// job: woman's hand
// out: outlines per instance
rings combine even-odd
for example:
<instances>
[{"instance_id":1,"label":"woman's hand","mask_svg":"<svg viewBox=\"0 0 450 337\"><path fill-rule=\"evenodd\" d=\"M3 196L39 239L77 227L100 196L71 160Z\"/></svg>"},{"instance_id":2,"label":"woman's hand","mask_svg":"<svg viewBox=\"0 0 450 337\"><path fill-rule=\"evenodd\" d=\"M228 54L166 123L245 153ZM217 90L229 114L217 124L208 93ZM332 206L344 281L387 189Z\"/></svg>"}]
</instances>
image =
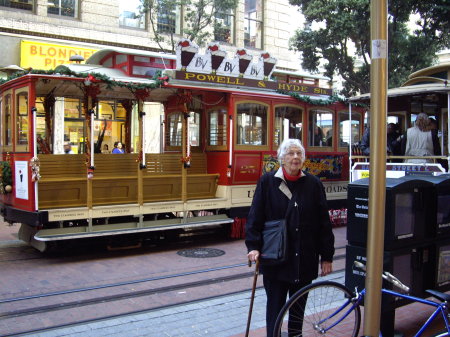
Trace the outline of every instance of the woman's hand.
<instances>
[{"instance_id":1,"label":"woman's hand","mask_svg":"<svg viewBox=\"0 0 450 337\"><path fill-rule=\"evenodd\" d=\"M326 261L322 261L321 264L321 276L325 276L331 273L332 271L332 262Z\"/></svg>"},{"instance_id":2,"label":"woman's hand","mask_svg":"<svg viewBox=\"0 0 450 337\"><path fill-rule=\"evenodd\" d=\"M256 262L259 258L260 252L257 250L253 250L249 252L247 256L249 261L254 262Z\"/></svg>"}]
</instances>

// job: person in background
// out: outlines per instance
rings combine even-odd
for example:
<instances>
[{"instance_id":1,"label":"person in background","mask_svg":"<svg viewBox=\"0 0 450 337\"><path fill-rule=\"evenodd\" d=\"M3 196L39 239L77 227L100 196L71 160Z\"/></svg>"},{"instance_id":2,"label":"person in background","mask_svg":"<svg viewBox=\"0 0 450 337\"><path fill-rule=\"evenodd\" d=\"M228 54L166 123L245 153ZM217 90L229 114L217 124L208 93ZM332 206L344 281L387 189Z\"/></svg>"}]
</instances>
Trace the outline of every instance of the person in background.
<instances>
[{"instance_id":1,"label":"person in background","mask_svg":"<svg viewBox=\"0 0 450 337\"><path fill-rule=\"evenodd\" d=\"M321 127L317 126L316 125L314 131L313 146L324 146L325 144L325 140L324 142L325 136L324 138L324 133Z\"/></svg>"},{"instance_id":2,"label":"person in background","mask_svg":"<svg viewBox=\"0 0 450 337\"><path fill-rule=\"evenodd\" d=\"M64 153L67 154L74 154L74 153L71 147L71 143L69 142L64 142Z\"/></svg>"},{"instance_id":3,"label":"person in background","mask_svg":"<svg viewBox=\"0 0 450 337\"><path fill-rule=\"evenodd\" d=\"M363 156L370 156L370 127L366 127L364 131L363 136L360 142L360 148Z\"/></svg>"},{"instance_id":4,"label":"person in background","mask_svg":"<svg viewBox=\"0 0 450 337\"><path fill-rule=\"evenodd\" d=\"M398 132L397 124L393 123L389 123L386 130L387 134L386 151L388 155L401 155L401 136ZM367 127L364 131L363 136L360 143L360 148L363 156L370 156L370 127Z\"/></svg>"},{"instance_id":5,"label":"person in background","mask_svg":"<svg viewBox=\"0 0 450 337\"><path fill-rule=\"evenodd\" d=\"M263 282L267 297L266 314L267 336L272 337L274 333L274 327L278 314L286 301L287 295L292 296L296 291L309 284L318 276L318 267L320 259L321 275L324 276L332 272L332 263L334 252L334 237L328 211L326 196L323 185L317 177L302 171L305 160L305 150L301 143L298 139L285 139L279 147L278 152L278 159L281 165L278 171L266 173L259 179L246 223L246 237L245 241L248 251L248 260L254 262L259 260L262 243L262 232L266 221L286 219L288 234L287 246L288 250L286 261L278 265L265 265L261 263L260 272L263 276ZM301 328L303 321L288 322L297 328Z\"/></svg>"},{"instance_id":6,"label":"person in background","mask_svg":"<svg viewBox=\"0 0 450 337\"><path fill-rule=\"evenodd\" d=\"M387 126L387 151L388 155L395 155L393 156L401 155L401 143L402 135L400 134L398 124L394 123L389 123Z\"/></svg>"},{"instance_id":7,"label":"person in background","mask_svg":"<svg viewBox=\"0 0 450 337\"><path fill-rule=\"evenodd\" d=\"M437 132L432 132L432 126L428 115L424 113L419 113L417 116L413 127L409 128L402 140L402 150L405 156L418 156L416 157L426 156L441 155L441 151L439 141L437 136ZM416 158L414 159L406 159L405 162L410 163L422 163L431 162L433 160Z\"/></svg>"},{"instance_id":8,"label":"person in background","mask_svg":"<svg viewBox=\"0 0 450 337\"><path fill-rule=\"evenodd\" d=\"M108 144L104 144L103 147L103 149L101 153L105 154L109 154L110 153Z\"/></svg>"},{"instance_id":9,"label":"person in background","mask_svg":"<svg viewBox=\"0 0 450 337\"><path fill-rule=\"evenodd\" d=\"M117 140L114 144L114 149L112 151L113 154L121 154L125 153L122 147L122 143L118 141Z\"/></svg>"}]
</instances>

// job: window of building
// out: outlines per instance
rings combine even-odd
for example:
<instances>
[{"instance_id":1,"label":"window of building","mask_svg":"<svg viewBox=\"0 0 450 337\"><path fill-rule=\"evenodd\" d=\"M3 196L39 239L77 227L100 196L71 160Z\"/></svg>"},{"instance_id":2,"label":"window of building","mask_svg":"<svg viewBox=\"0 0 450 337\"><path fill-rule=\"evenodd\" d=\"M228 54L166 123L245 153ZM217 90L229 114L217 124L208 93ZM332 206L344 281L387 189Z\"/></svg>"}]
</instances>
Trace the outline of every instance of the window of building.
<instances>
[{"instance_id":1,"label":"window of building","mask_svg":"<svg viewBox=\"0 0 450 337\"><path fill-rule=\"evenodd\" d=\"M181 33L180 29L181 25L181 13L180 6L175 6L177 5L170 6L166 3L160 3L157 19L157 30L159 33L174 34L179 34Z\"/></svg>"},{"instance_id":2,"label":"window of building","mask_svg":"<svg viewBox=\"0 0 450 337\"><path fill-rule=\"evenodd\" d=\"M51 14L66 17L74 18L78 18L78 0L48 0L48 14Z\"/></svg>"},{"instance_id":3,"label":"window of building","mask_svg":"<svg viewBox=\"0 0 450 337\"><path fill-rule=\"evenodd\" d=\"M278 147L284 139L292 138L296 138L302 141L302 109L297 107L289 106L279 106L275 108L274 139L274 146Z\"/></svg>"},{"instance_id":4,"label":"window of building","mask_svg":"<svg viewBox=\"0 0 450 337\"><path fill-rule=\"evenodd\" d=\"M354 144L360 141L360 131L359 133L361 122L361 114L357 113L352 113L351 122L349 120L349 113L345 111L339 113L339 147L348 147L350 143Z\"/></svg>"},{"instance_id":5,"label":"window of building","mask_svg":"<svg viewBox=\"0 0 450 337\"><path fill-rule=\"evenodd\" d=\"M20 1L14 0L0 0L0 6L17 9L25 10L29 11L33 11L34 1L35 0L18 0Z\"/></svg>"},{"instance_id":6,"label":"window of building","mask_svg":"<svg viewBox=\"0 0 450 337\"><path fill-rule=\"evenodd\" d=\"M237 120L236 124L237 132L237 145L267 145L267 124L268 106L257 103L241 103L237 105Z\"/></svg>"},{"instance_id":7,"label":"window of building","mask_svg":"<svg viewBox=\"0 0 450 337\"><path fill-rule=\"evenodd\" d=\"M216 108L208 111L208 125L209 131L208 138L207 143L208 141L208 146L226 147L227 143L227 110L224 108Z\"/></svg>"},{"instance_id":8,"label":"window of building","mask_svg":"<svg viewBox=\"0 0 450 337\"><path fill-rule=\"evenodd\" d=\"M263 27L263 0L245 0L244 27L244 43L245 47L249 47L262 49L263 47L262 33Z\"/></svg>"},{"instance_id":9,"label":"window of building","mask_svg":"<svg viewBox=\"0 0 450 337\"><path fill-rule=\"evenodd\" d=\"M308 124L309 122L308 133L308 146L321 147L332 146L333 125L334 123L333 119L333 115L331 111L323 109L311 109L309 113L309 117Z\"/></svg>"},{"instance_id":10,"label":"window of building","mask_svg":"<svg viewBox=\"0 0 450 337\"><path fill-rule=\"evenodd\" d=\"M225 12L218 12L215 14L214 31L214 37L215 41L224 42L231 44L234 44L234 27L235 17L234 10L230 9Z\"/></svg>"},{"instance_id":11,"label":"window of building","mask_svg":"<svg viewBox=\"0 0 450 337\"><path fill-rule=\"evenodd\" d=\"M135 28L145 29L145 17L146 19L145 13L142 13L142 4L140 0L119 0L119 22L120 26Z\"/></svg>"},{"instance_id":12,"label":"window of building","mask_svg":"<svg viewBox=\"0 0 450 337\"><path fill-rule=\"evenodd\" d=\"M28 140L29 136L29 128L28 105L28 92L22 92L16 95L16 145L21 146L25 146L16 149L19 151L24 151L28 150L27 146L29 142Z\"/></svg>"}]
</instances>

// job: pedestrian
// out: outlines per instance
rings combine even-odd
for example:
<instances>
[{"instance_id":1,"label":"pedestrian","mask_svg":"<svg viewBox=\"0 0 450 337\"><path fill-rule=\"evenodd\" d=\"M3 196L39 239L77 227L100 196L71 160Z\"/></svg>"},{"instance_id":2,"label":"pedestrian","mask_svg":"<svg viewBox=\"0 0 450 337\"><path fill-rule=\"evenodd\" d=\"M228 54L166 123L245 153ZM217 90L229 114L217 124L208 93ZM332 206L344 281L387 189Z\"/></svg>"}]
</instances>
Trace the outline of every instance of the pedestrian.
<instances>
[{"instance_id":1,"label":"pedestrian","mask_svg":"<svg viewBox=\"0 0 450 337\"><path fill-rule=\"evenodd\" d=\"M273 265L265 265L261 259L260 271L263 276L263 282L267 297L266 312L267 336L272 337L274 333L274 327L278 314L286 301L287 295L292 296L296 291L309 284L318 276L318 267L320 258L321 272L322 277L332 272L332 261L334 253L334 237L328 211L327 203L323 185L317 177L302 171L305 160L305 150L301 143L298 139L285 139L278 149L278 157L281 167L275 172L266 173L259 179L248 216L246 226L246 237L245 241L248 251L247 257L251 261L259 261L262 244L262 233L265 221L286 219L288 231L287 246L287 260L281 264ZM297 327L303 325L301 321L291 323ZM294 205L287 213L289 203Z\"/></svg>"},{"instance_id":2,"label":"pedestrian","mask_svg":"<svg viewBox=\"0 0 450 337\"><path fill-rule=\"evenodd\" d=\"M114 149L112 150L112 154L121 154L125 153L122 147L122 143L118 141L117 140L114 144Z\"/></svg>"},{"instance_id":3,"label":"pedestrian","mask_svg":"<svg viewBox=\"0 0 450 337\"><path fill-rule=\"evenodd\" d=\"M419 157L426 156L441 155L441 151L438 137L436 132L432 130L432 126L428 115L424 113L419 113L417 116L413 127L409 128L402 140L402 146L405 156L414 156ZM405 162L410 163L423 163L430 162L433 160L417 158L405 159Z\"/></svg>"},{"instance_id":4,"label":"pedestrian","mask_svg":"<svg viewBox=\"0 0 450 337\"><path fill-rule=\"evenodd\" d=\"M69 142L64 142L64 153L67 154L74 154L73 149L72 151L71 143Z\"/></svg>"}]
</instances>

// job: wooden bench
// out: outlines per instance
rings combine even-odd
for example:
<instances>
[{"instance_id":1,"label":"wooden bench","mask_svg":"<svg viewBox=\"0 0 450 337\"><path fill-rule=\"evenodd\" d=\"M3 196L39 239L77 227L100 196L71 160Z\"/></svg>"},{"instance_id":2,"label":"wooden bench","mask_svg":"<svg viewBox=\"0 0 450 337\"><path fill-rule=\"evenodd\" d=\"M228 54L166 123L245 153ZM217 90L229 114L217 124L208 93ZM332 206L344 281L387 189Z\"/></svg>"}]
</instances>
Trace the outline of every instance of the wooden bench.
<instances>
[{"instance_id":1,"label":"wooden bench","mask_svg":"<svg viewBox=\"0 0 450 337\"><path fill-rule=\"evenodd\" d=\"M39 154L41 178L38 185L39 209L46 209L70 207L85 207L87 203L87 173L86 158L84 154L61 155ZM137 154L96 154L94 158L94 176L92 180L92 197L94 206L103 205L138 203L138 181L139 163ZM146 167L142 172L143 178L143 203L181 200L182 186L182 170L181 155L177 153L168 153L164 154L146 154ZM219 174L207 174L206 154L200 153L191 155L191 167L187 169L187 200L214 198L216 193Z\"/></svg>"},{"instance_id":2,"label":"wooden bench","mask_svg":"<svg viewBox=\"0 0 450 337\"><path fill-rule=\"evenodd\" d=\"M38 156L40 163L40 172L41 178L38 184L38 191L39 209L45 209L65 207L76 207L85 206L87 201L87 171L85 161L85 155L72 155L62 154L58 155L48 154L40 154Z\"/></svg>"},{"instance_id":3,"label":"wooden bench","mask_svg":"<svg viewBox=\"0 0 450 337\"><path fill-rule=\"evenodd\" d=\"M138 203L138 175L139 163L137 154L96 154L94 157L94 178L92 179L93 189L92 193L93 201L93 205L104 205L117 204Z\"/></svg>"},{"instance_id":4,"label":"wooden bench","mask_svg":"<svg viewBox=\"0 0 450 337\"><path fill-rule=\"evenodd\" d=\"M214 198L216 193L219 176L219 174L207 174L207 159L205 153L193 153L191 156L191 165L188 171L187 186L188 200L197 199L203 199Z\"/></svg>"}]
</instances>

